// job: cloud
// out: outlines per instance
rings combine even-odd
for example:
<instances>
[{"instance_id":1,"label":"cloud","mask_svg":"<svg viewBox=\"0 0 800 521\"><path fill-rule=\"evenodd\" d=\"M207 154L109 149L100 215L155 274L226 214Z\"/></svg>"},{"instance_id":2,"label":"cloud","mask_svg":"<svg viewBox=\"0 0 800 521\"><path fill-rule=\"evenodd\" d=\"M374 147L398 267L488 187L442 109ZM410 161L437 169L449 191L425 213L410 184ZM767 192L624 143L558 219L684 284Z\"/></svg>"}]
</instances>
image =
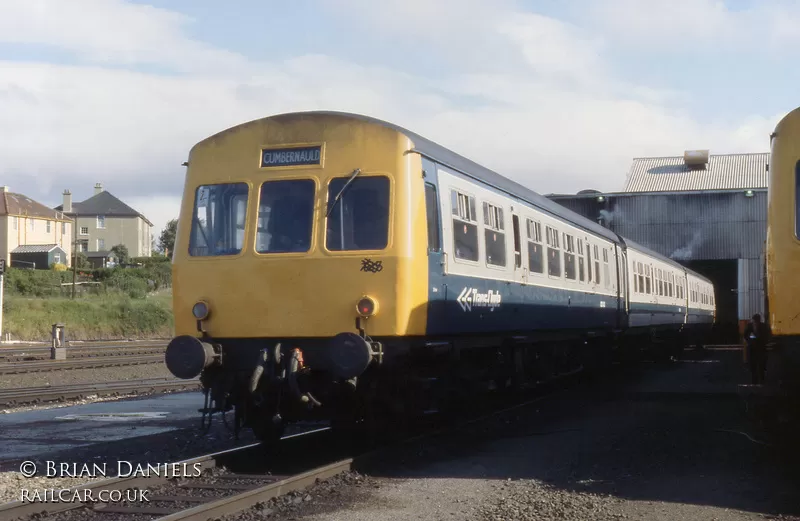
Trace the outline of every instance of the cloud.
<instances>
[{"instance_id":1,"label":"cloud","mask_svg":"<svg viewBox=\"0 0 800 521\"><path fill-rule=\"evenodd\" d=\"M70 52L89 62L113 65L167 65L178 71L220 73L245 70L246 60L234 53L219 49L187 37L184 28L193 21L188 17L179 13L146 5L135 4L117 0L73 0L66 2L59 0L6 0L0 4L0 42L19 44L34 44Z\"/></svg>"},{"instance_id":2,"label":"cloud","mask_svg":"<svg viewBox=\"0 0 800 521\"><path fill-rule=\"evenodd\" d=\"M181 200L180 194L176 195L135 196L126 198L127 204L147 217L153 224L151 231L152 237L157 243L161 232L168 221L178 217Z\"/></svg>"},{"instance_id":3,"label":"cloud","mask_svg":"<svg viewBox=\"0 0 800 521\"><path fill-rule=\"evenodd\" d=\"M604 0L600 2L579 2L578 17L586 21L590 20L612 41L633 52L653 53L658 51L673 54L677 51L690 51L693 57L707 53L748 54L795 52L792 47L800 43L800 35L796 29L800 21L800 7L796 3L777 0L755 0L743 9L734 9L721 0L674 0L667 2L656 0Z\"/></svg>"},{"instance_id":4,"label":"cloud","mask_svg":"<svg viewBox=\"0 0 800 521\"><path fill-rule=\"evenodd\" d=\"M375 66L359 55L345 58L317 53L259 61L188 38L184 30L192 20L175 12L118 1L83 0L65 9L62 2L10 1L0 5L0 40L20 45L45 45L75 53L75 63L0 61L0 177L14 189L56 205L63 188L90 187L97 181L155 222L154 236L177 211L184 180L182 164L193 143L233 125L280 112L320 109L354 111L393 121L519 181L541 193L620 189L633 156L682 154L686 148L711 148L712 153L764 151L768 146L768 135L779 117L759 114L701 120L684 108L686 94L660 86L620 80L609 60L610 44L620 41L612 30L592 31L583 26L524 10L513 2L392 0L378 4L364 0L337 2L339 16L361 30L356 36L368 51L372 37L388 39L410 55L400 64ZM422 76L414 68L414 54L422 46L452 65L436 75ZM710 17L731 15L708 1ZM634 20L647 14L640 10L624 14ZM164 66L167 72L154 72L145 65ZM424 5L426 16L417 16Z\"/></svg>"}]
</instances>

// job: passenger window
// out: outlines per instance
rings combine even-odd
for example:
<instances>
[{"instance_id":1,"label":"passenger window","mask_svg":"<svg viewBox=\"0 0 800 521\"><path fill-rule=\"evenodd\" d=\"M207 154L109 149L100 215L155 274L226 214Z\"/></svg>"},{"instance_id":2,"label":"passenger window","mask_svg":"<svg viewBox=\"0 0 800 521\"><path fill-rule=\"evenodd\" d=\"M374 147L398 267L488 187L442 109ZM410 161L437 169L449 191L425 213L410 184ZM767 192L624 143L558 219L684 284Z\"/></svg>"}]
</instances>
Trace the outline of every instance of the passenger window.
<instances>
[{"instance_id":1,"label":"passenger window","mask_svg":"<svg viewBox=\"0 0 800 521\"><path fill-rule=\"evenodd\" d=\"M633 281L633 289L635 293L639 293L638 280L637 267L638 267L636 262L635 261L632 265Z\"/></svg>"},{"instance_id":2,"label":"passenger window","mask_svg":"<svg viewBox=\"0 0 800 521\"><path fill-rule=\"evenodd\" d=\"M266 182L262 184L260 192L256 241L256 252L261 253L274 253L307 252L311 246L315 189L315 183L310 178L301 180L287 180Z\"/></svg>"},{"instance_id":3,"label":"passenger window","mask_svg":"<svg viewBox=\"0 0 800 521\"><path fill-rule=\"evenodd\" d=\"M585 261L583 243L582 239L577 239L578 259L578 277L581 283L585 281L585 270L584 272Z\"/></svg>"},{"instance_id":4,"label":"passenger window","mask_svg":"<svg viewBox=\"0 0 800 521\"><path fill-rule=\"evenodd\" d=\"M559 277L561 276L561 257L559 236L558 231L548 226L547 225L546 230L548 267L548 273L550 276Z\"/></svg>"},{"instance_id":5,"label":"passenger window","mask_svg":"<svg viewBox=\"0 0 800 521\"><path fill-rule=\"evenodd\" d=\"M604 248L603 251L603 276L605 280L605 288L611 288L612 286L610 275L610 269L609 262L608 249Z\"/></svg>"},{"instance_id":6,"label":"passenger window","mask_svg":"<svg viewBox=\"0 0 800 521\"><path fill-rule=\"evenodd\" d=\"M566 279L576 280L576 265L575 250L574 237L563 232L564 246L564 270Z\"/></svg>"},{"instance_id":7,"label":"passenger window","mask_svg":"<svg viewBox=\"0 0 800 521\"><path fill-rule=\"evenodd\" d=\"M645 282L646 294L651 294L651 269L650 265L645 265Z\"/></svg>"},{"instance_id":8,"label":"passenger window","mask_svg":"<svg viewBox=\"0 0 800 521\"><path fill-rule=\"evenodd\" d=\"M452 190L451 195L453 222L454 253L456 258L476 262L480 259L479 258L477 216L474 197Z\"/></svg>"},{"instance_id":9,"label":"passenger window","mask_svg":"<svg viewBox=\"0 0 800 521\"><path fill-rule=\"evenodd\" d=\"M639 289L640 293L645 293L644 274L643 266L641 262L637 262L638 268Z\"/></svg>"},{"instance_id":10,"label":"passenger window","mask_svg":"<svg viewBox=\"0 0 800 521\"><path fill-rule=\"evenodd\" d=\"M512 216L514 238L515 266L519 269L522 265L522 258L521 245L520 234L519 219L517 215Z\"/></svg>"},{"instance_id":11,"label":"passenger window","mask_svg":"<svg viewBox=\"0 0 800 521\"><path fill-rule=\"evenodd\" d=\"M436 187L432 184L426 182L425 189L428 241L428 251L439 252L441 248L439 229L440 231L439 218L438 201Z\"/></svg>"},{"instance_id":12,"label":"passenger window","mask_svg":"<svg viewBox=\"0 0 800 521\"><path fill-rule=\"evenodd\" d=\"M595 283L599 286L601 281L600 272L600 262L599 249L597 245L594 246L595 269Z\"/></svg>"},{"instance_id":13,"label":"passenger window","mask_svg":"<svg viewBox=\"0 0 800 521\"><path fill-rule=\"evenodd\" d=\"M536 273L544 274L544 258L542 244L541 224L530 219L526 219L528 247L529 271Z\"/></svg>"},{"instance_id":14,"label":"passenger window","mask_svg":"<svg viewBox=\"0 0 800 521\"><path fill-rule=\"evenodd\" d=\"M389 201L390 182L386 176L359 177L350 180L350 177L335 178L331 180L328 190L328 209L330 213L327 219L326 248L332 251L383 250L388 244ZM337 195L341 196L333 207Z\"/></svg>"},{"instance_id":15,"label":"passenger window","mask_svg":"<svg viewBox=\"0 0 800 521\"><path fill-rule=\"evenodd\" d=\"M506 253L503 209L488 203L484 202L483 207L485 230L486 260L487 264L498 266L506 267Z\"/></svg>"},{"instance_id":16,"label":"passenger window","mask_svg":"<svg viewBox=\"0 0 800 521\"><path fill-rule=\"evenodd\" d=\"M586 244L587 264L586 263L587 269L587 279L588 283L592 284L592 245L587 242Z\"/></svg>"},{"instance_id":17,"label":"passenger window","mask_svg":"<svg viewBox=\"0 0 800 521\"><path fill-rule=\"evenodd\" d=\"M196 191L190 236L189 255L194 256L215 256L234 255L240 253L244 244L244 232L248 192L248 185L244 183L229 183L227 184L207 185L199 186Z\"/></svg>"}]
</instances>

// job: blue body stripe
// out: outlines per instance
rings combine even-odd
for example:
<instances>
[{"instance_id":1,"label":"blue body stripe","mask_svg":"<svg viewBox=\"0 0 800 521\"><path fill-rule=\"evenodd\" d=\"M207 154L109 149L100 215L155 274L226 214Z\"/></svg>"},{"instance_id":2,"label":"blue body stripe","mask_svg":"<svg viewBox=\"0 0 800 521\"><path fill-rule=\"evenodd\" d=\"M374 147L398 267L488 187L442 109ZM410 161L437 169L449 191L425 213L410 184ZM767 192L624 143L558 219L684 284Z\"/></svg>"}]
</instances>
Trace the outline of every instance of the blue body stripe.
<instances>
[{"instance_id":1,"label":"blue body stripe","mask_svg":"<svg viewBox=\"0 0 800 521\"><path fill-rule=\"evenodd\" d=\"M618 327L622 329L661 326L681 327L686 319L685 308L672 305L641 303L632 303L627 314L624 297L601 295L573 289L540 287L534 285L464 276L445 273L441 245L438 251L429 251L429 278L426 335L441 336L465 334L505 334L553 331L612 331ZM434 186L437 192L436 205L440 199L437 169L433 161L423 156L422 161L425 183ZM713 320L713 313L690 309L688 320L690 324L710 324ZM442 219L448 218L450 212L438 207L438 238L442 239ZM499 302L491 302L499 297Z\"/></svg>"}]
</instances>

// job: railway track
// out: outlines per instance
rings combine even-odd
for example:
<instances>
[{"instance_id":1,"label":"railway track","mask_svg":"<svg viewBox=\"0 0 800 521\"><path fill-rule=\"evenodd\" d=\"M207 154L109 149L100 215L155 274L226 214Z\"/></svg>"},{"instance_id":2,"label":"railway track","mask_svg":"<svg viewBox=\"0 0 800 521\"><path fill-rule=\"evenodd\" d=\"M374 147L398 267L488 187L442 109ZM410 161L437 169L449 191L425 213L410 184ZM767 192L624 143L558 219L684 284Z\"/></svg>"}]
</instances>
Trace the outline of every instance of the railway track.
<instances>
[{"instance_id":1,"label":"railway track","mask_svg":"<svg viewBox=\"0 0 800 521\"><path fill-rule=\"evenodd\" d=\"M42 516L71 510L86 509L80 517L100 521L122 519L145 519L145 515L152 521L195 521L218 520L224 516L233 515L277 497L308 488L318 482L352 470L364 470L375 464L386 463L404 449L417 450L434 439L451 434L461 428L511 412L557 394L550 392L460 422L456 425L430 429L396 443L388 443L370 451L358 447L362 444L337 440L328 427L282 437L280 455L272 455L282 463L268 465L269 471L265 471L263 446L259 443L178 462L177 467L194 472L197 465L202 472L198 477L174 478L167 476L144 476L120 477L96 481L69 489L67 498L88 489L96 499L102 491L119 491L120 501L66 503L33 501L16 501L0 505L0 519L50 519ZM128 501L126 497L136 497L135 490L146 490L147 501ZM300 446L288 446L293 441Z\"/></svg>"},{"instance_id":2,"label":"railway track","mask_svg":"<svg viewBox=\"0 0 800 521\"><path fill-rule=\"evenodd\" d=\"M83 398L91 396L113 396L131 394L144 394L161 391L195 390L200 388L199 380L183 380L168 378L155 378L101 383L7 389L0 389L0 406L11 406L60 401Z\"/></svg>"},{"instance_id":3,"label":"railway track","mask_svg":"<svg viewBox=\"0 0 800 521\"><path fill-rule=\"evenodd\" d=\"M260 502L303 488L351 469L356 459L344 458L335 462L321 465L307 461L299 463L301 470L289 474L247 473L255 461L261 461L262 447L257 443L174 463L175 467L192 476L188 478L159 475L120 477L95 481L69 489L71 494L77 491L90 491L94 497L99 497L101 491L119 491L124 499L128 490L147 490L147 501L136 502L125 500L114 503L16 501L0 505L0 519L10 520L80 509L90 510L92 519L117 519L132 515L157 516L161 520L205 520L244 510ZM325 427L283 437L280 443L301 445L307 455L313 451L306 450L329 434L329 428ZM285 448L292 453L304 452L296 446Z\"/></svg>"},{"instance_id":4,"label":"railway track","mask_svg":"<svg viewBox=\"0 0 800 521\"><path fill-rule=\"evenodd\" d=\"M118 346L74 347L67 347L67 357L76 359L129 356L136 356L164 354L166 347L162 345L147 345L145 346ZM49 359L51 348L46 346L38 346L29 348L16 348L10 349L0 348L0 363L26 362Z\"/></svg>"},{"instance_id":5,"label":"railway track","mask_svg":"<svg viewBox=\"0 0 800 521\"><path fill-rule=\"evenodd\" d=\"M141 356L109 356L90 358L82 358L53 361L29 361L13 363L0 363L0 375L33 373L38 372L46 372L60 370L127 366L160 363L164 362L164 354L154 354Z\"/></svg>"}]
</instances>

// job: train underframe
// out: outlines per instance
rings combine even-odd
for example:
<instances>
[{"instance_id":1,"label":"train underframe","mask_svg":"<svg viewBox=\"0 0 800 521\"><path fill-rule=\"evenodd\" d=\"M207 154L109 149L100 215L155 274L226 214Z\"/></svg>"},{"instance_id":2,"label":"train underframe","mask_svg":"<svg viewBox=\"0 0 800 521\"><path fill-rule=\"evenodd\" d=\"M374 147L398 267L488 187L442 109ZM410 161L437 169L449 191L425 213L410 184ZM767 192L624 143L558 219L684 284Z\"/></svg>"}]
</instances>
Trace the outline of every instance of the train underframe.
<instances>
[{"instance_id":1,"label":"train underframe","mask_svg":"<svg viewBox=\"0 0 800 521\"><path fill-rule=\"evenodd\" d=\"M354 340L352 332L332 344L330 339L224 339L177 337L169 346L179 345L167 354L168 365L176 376L187 377L201 365L200 378L206 397L203 415L233 411L235 429L250 428L264 441L279 439L286 424L311 420L330 421L336 428L350 428L368 423L375 425L393 424L404 419L434 413L456 413L469 406L474 398L488 392L522 390L584 369L601 370L615 361L638 360L643 356L667 361L695 338L690 329L644 328L640 330L577 335L560 333L498 337L393 338ZM175 369L177 359L194 367Z\"/></svg>"}]
</instances>

